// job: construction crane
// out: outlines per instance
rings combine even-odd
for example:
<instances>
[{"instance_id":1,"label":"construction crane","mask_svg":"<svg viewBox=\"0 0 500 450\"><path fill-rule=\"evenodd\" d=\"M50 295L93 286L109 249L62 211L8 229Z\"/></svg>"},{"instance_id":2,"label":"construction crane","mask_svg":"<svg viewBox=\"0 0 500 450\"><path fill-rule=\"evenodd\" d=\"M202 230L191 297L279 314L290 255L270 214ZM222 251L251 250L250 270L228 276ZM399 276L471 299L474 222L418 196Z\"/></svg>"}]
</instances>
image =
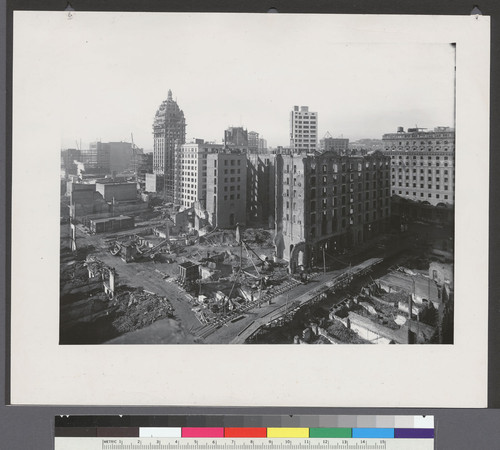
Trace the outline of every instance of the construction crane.
<instances>
[{"instance_id":1,"label":"construction crane","mask_svg":"<svg viewBox=\"0 0 500 450\"><path fill-rule=\"evenodd\" d=\"M264 278L262 274L258 269L256 264L254 262L250 252L254 254L257 257L258 261L264 264L266 263L251 247L248 243L243 240L240 233L239 225L236 225L236 238L240 245L240 264L230 291L228 297L229 302L237 281L241 280L244 271L242 266L243 250L244 249L254 268L257 274L256 279L258 280L259 298L259 305L260 303L261 291L263 286ZM224 306L224 315L226 314Z\"/></svg>"},{"instance_id":2,"label":"construction crane","mask_svg":"<svg viewBox=\"0 0 500 450\"><path fill-rule=\"evenodd\" d=\"M132 151L133 169L134 173L137 179L138 170L137 151L137 147L134 142L133 135L132 131L131 134L131 147Z\"/></svg>"}]
</instances>

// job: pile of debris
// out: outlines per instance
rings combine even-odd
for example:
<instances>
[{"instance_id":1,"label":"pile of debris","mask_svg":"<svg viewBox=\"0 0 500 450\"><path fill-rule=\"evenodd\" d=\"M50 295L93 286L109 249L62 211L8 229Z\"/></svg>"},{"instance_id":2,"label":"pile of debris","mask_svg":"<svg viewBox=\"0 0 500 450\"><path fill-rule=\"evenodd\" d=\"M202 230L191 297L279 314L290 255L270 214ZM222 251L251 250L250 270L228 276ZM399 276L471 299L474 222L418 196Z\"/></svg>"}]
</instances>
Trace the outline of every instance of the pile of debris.
<instances>
[{"instance_id":1,"label":"pile of debris","mask_svg":"<svg viewBox=\"0 0 500 450\"><path fill-rule=\"evenodd\" d=\"M138 290L126 292L115 297L112 301L112 305L116 307L116 318L113 322L113 325L118 332L124 333L136 330L152 324L159 319L172 318L174 310L168 299L148 291L138 289Z\"/></svg>"},{"instance_id":2,"label":"pile of debris","mask_svg":"<svg viewBox=\"0 0 500 450\"><path fill-rule=\"evenodd\" d=\"M365 344L370 343L360 337L353 331L345 327L341 322L336 320L330 325L327 329L328 334L334 338L346 344Z\"/></svg>"},{"instance_id":3,"label":"pile of debris","mask_svg":"<svg viewBox=\"0 0 500 450\"><path fill-rule=\"evenodd\" d=\"M235 236L235 232L231 230L218 230L216 229L206 234L199 237L199 244L207 246L224 246L228 245L232 246L237 244Z\"/></svg>"},{"instance_id":4,"label":"pile of debris","mask_svg":"<svg viewBox=\"0 0 500 450\"><path fill-rule=\"evenodd\" d=\"M80 285L86 283L88 280L88 275L86 267L84 262L80 261L75 261L65 266L61 266L60 277L60 282L61 286L65 286L69 283L73 285Z\"/></svg>"},{"instance_id":5,"label":"pile of debris","mask_svg":"<svg viewBox=\"0 0 500 450\"><path fill-rule=\"evenodd\" d=\"M88 273L88 278L98 278L96 277L104 278L104 274L106 274L109 268L101 261L93 256L88 256L85 261L84 265L87 269Z\"/></svg>"},{"instance_id":6,"label":"pile of debris","mask_svg":"<svg viewBox=\"0 0 500 450\"><path fill-rule=\"evenodd\" d=\"M266 230L249 228L244 230L243 236L244 240L248 243L255 244L259 246L266 247L274 247L273 240L271 233Z\"/></svg>"}]
</instances>

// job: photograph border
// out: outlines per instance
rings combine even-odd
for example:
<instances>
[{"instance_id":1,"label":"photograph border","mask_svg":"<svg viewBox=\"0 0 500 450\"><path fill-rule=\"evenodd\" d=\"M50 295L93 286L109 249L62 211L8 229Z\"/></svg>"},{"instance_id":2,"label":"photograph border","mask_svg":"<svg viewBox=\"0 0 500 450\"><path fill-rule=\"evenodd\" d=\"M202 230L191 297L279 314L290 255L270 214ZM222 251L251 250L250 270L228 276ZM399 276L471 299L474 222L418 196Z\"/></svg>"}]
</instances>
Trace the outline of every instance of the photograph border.
<instances>
[{"instance_id":1,"label":"photograph border","mask_svg":"<svg viewBox=\"0 0 500 450\"><path fill-rule=\"evenodd\" d=\"M124 355L113 346L112 359L108 361L110 346L50 351L51 357L57 354L56 365L47 371L36 356L47 357L46 348L20 360L21 352L32 347L25 339L38 330L47 341L52 343L53 331L22 320L33 313L26 310L26 303L12 303L13 362L12 367L13 403L53 403L46 400L55 398L55 403L106 404L145 404L144 397L149 404L276 405L304 405L371 406L486 406L486 366L487 332L481 329L481 323L487 323L487 282L481 272L474 280L483 280L478 290L471 293L466 281L457 276L456 299L468 297L459 293L459 288L479 298L479 306L469 319L475 326L471 339L474 346L456 332L456 350L447 348L448 360L465 356L474 370L466 370L467 380L454 380L455 389L461 389L462 395L453 399L434 392L423 399L422 394L408 396L406 402L407 386L389 390L383 379L371 384L380 388L381 397L371 395L368 405L366 391L361 392L362 398L343 393L343 383L334 367L326 367L325 350L303 346L288 346L278 350L285 363L282 368L276 369L274 359L258 354L267 350L245 348L251 367L259 368L258 362L263 360L266 367L272 366L277 379L286 381L287 390L276 390L277 386L269 376L264 377L265 388L258 389L250 387L240 378L247 369L244 363L236 368L230 362L241 358L242 347L221 349L226 354L208 358L205 354L196 355L197 365L189 364L178 373L176 380L163 381L150 392L135 388L136 373L118 389L110 382L118 374L113 370L127 367L131 357L137 359L134 367L149 367L163 357L177 362L185 359L184 348L154 349L135 346ZM481 201L471 198L468 185L460 181L466 177L469 155L460 155L460 149L474 143L472 154L481 170L488 170L488 131L489 33L485 24L479 32L472 32L465 41L463 32L471 32L473 17L448 18L451 22L460 23L460 29L447 28L448 35L456 33L457 50L457 144L456 188L457 210L466 211L464 206L473 205L485 219L474 248L457 246L456 263L463 266L459 259L460 255L472 258L473 267L487 268L488 179L474 183L475 195L481 195ZM179 383L200 371L208 380L216 381L225 374L237 380L213 396L200 392L177 395ZM26 232L26 213L13 208L13 232L14 244L22 242L22 248L14 247L13 258L13 274L20 277L21 263L31 250L29 242L18 238ZM427 346L412 347L401 346L390 349L399 361L406 361L407 353L411 353L411 361L418 359L425 360L431 351L438 360L442 358L441 351ZM409 383L412 375L417 384L445 378L448 374L440 372L429 377L413 374L418 367L411 364L396 378L404 384ZM387 355L379 355L380 351L356 347L357 357L367 366L373 353L377 354L375 362L385 366ZM461 212L461 219L456 221L456 237L465 236L471 225L470 218ZM13 206L17 205L22 191L15 178L18 147L14 146ZM26 302L30 293L13 278L13 296ZM342 362L351 360L352 346L336 349ZM311 385L333 384L330 393L312 392ZM101 367L93 371L88 363L98 357ZM424 18L405 16L414 26ZM467 57L472 66L458 58L459 47L463 45L461 58ZM63 374L65 365L77 368L76 372ZM52 383L66 392L54 392L49 389ZM160 377L164 371L154 368L153 378ZM351 376L360 369L349 369L340 364ZM296 363L300 359L304 369L296 372ZM381 22L390 22L395 18L379 17ZM471 53L477 44L484 52ZM71 352L79 353L82 360L77 361ZM104 392L95 392L96 386L104 386ZM39 262L30 268L35 271L41 267ZM480 21L489 23L489 18L483 17ZM16 126L14 122L14 143L16 138ZM474 94L467 98L463 91ZM469 137L472 127L475 135ZM468 108L466 114L460 107ZM30 375L23 375L27 368ZM76 385L81 389L77 394ZM18 316L22 310L24 317ZM24 338L19 348L19 340Z\"/></svg>"}]
</instances>

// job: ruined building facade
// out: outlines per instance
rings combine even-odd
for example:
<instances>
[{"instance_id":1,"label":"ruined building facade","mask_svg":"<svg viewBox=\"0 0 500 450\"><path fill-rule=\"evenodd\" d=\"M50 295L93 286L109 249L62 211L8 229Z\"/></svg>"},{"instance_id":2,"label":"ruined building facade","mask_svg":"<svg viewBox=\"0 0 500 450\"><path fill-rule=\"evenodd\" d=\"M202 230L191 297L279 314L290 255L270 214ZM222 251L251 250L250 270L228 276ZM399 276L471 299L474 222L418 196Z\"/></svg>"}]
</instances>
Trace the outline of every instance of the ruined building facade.
<instances>
[{"instance_id":1,"label":"ruined building facade","mask_svg":"<svg viewBox=\"0 0 500 450\"><path fill-rule=\"evenodd\" d=\"M185 143L186 129L186 124L183 111L178 106L177 102L172 99L172 93L169 89L167 100L163 101L156 113L153 124L154 147L153 152L153 173L160 175L164 175L164 188L165 200L174 202L176 177L176 151L181 145Z\"/></svg>"},{"instance_id":2,"label":"ruined building facade","mask_svg":"<svg viewBox=\"0 0 500 450\"><path fill-rule=\"evenodd\" d=\"M332 151L321 154L300 154L276 155L276 255L290 262L290 271L295 272L300 266L306 268L317 263L324 249L328 254L335 255L338 251L361 244L372 237L388 228L390 213L390 158L379 152L364 156L341 156Z\"/></svg>"},{"instance_id":3,"label":"ruined building facade","mask_svg":"<svg viewBox=\"0 0 500 450\"><path fill-rule=\"evenodd\" d=\"M392 194L410 200L435 206L440 205L454 205L454 196L455 174L454 168L455 136L454 129L446 127L438 127L429 132L417 128L405 130L400 126L397 133L383 134L384 153L391 158L391 184Z\"/></svg>"},{"instance_id":4,"label":"ruined building facade","mask_svg":"<svg viewBox=\"0 0 500 450\"><path fill-rule=\"evenodd\" d=\"M274 228L275 202L275 164L276 154L262 152L260 153L247 153L247 223L256 226L262 226L266 228Z\"/></svg>"}]
</instances>

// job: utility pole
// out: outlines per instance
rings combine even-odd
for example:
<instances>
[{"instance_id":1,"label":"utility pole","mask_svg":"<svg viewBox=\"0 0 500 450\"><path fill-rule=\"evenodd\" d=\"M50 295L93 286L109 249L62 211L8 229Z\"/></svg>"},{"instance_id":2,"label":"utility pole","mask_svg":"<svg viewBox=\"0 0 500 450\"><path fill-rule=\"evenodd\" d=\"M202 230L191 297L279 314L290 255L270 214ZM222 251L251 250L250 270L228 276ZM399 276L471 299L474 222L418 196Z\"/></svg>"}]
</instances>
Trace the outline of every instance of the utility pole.
<instances>
[{"instance_id":1,"label":"utility pole","mask_svg":"<svg viewBox=\"0 0 500 450\"><path fill-rule=\"evenodd\" d=\"M326 241L323 245L323 264L324 274L326 274L326 261L325 252L325 248L327 245Z\"/></svg>"}]
</instances>

